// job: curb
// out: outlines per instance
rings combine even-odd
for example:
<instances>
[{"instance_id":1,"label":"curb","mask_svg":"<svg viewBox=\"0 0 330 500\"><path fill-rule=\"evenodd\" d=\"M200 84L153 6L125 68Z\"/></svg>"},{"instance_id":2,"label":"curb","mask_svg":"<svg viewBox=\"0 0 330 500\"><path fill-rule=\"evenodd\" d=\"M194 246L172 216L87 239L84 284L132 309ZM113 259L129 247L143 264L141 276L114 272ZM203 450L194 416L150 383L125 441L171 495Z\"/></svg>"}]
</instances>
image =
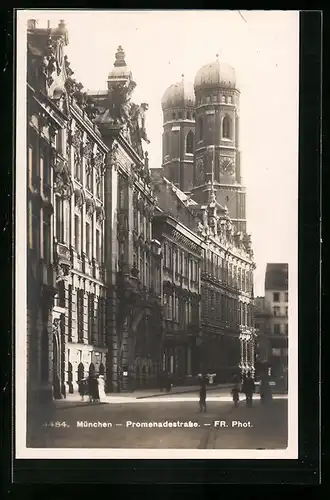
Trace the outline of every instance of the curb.
<instances>
[{"instance_id":1,"label":"curb","mask_svg":"<svg viewBox=\"0 0 330 500\"><path fill-rule=\"evenodd\" d=\"M156 397L172 395L177 395L189 393L198 392L199 389L198 388L196 389L187 390L183 391L175 392L168 391L170 392L164 392L157 394L136 397L136 399L143 399ZM222 388L220 387L215 386L211 388L209 387L207 390L207 392L211 390L218 390Z\"/></svg>"}]
</instances>

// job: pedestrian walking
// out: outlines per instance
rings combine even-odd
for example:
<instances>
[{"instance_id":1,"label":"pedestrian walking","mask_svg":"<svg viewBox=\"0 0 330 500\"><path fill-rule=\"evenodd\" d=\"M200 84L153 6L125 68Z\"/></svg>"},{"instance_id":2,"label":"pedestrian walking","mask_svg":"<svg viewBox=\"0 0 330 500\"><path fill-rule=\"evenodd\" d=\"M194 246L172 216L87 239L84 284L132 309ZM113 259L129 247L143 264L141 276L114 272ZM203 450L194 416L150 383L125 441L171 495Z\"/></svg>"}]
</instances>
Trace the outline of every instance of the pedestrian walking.
<instances>
[{"instance_id":1,"label":"pedestrian walking","mask_svg":"<svg viewBox=\"0 0 330 500\"><path fill-rule=\"evenodd\" d=\"M98 384L98 393L99 401L101 402L105 402L106 398L105 389L105 383L104 376L100 374L97 380Z\"/></svg>"},{"instance_id":2,"label":"pedestrian walking","mask_svg":"<svg viewBox=\"0 0 330 500\"><path fill-rule=\"evenodd\" d=\"M84 401L84 396L88 394L87 383L87 382L86 378L84 378L78 381L78 387L79 393L81 397L81 401Z\"/></svg>"},{"instance_id":3,"label":"pedestrian walking","mask_svg":"<svg viewBox=\"0 0 330 500\"><path fill-rule=\"evenodd\" d=\"M206 404L206 395L207 391L206 386L206 377L204 374L200 380L199 402L199 404L201 413L202 411L206 412L207 409Z\"/></svg>"},{"instance_id":4,"label":"pedestrian walking","mask_svg":"<svg viewBox=\"0 0 330 500\"><path fill-rule=\"evenodd\" d=\"M235 407L237 407L238 406L240 389L239 382L236 376L234 379L234 385L231 392L232 392L233 402Z\"/></svg>"},{"instance_id":5,"label":"pedestrian walking","mask_svg":"<svg viewBox=\"0 0 330 500\"><path fill-rule=\"evenodd\" d=\"M172 377L170 373L168 373L166 379L167 377L166 384L166 388L167 392L171 392L170 391L172 387Z\"/></svg>"},{"instance_id":6,"label":"pedestrian walking","mask_svg":"<svg viewBox=\"0 0 330 500\"><path fill-rule=\"evenodd\" d=\"M269 379L268 375L264 375L261 380L260 385L260 399L262 404L267 404L271 402L272 400L272 393L269 381Z\"/></svg>"},{"instance_id":7,"label":"pedestrian walking","mask_svg":"<svg viewBox=\"0 0 330 500\"><path fill-rule=\"evenodd\" d=\"M93 402L93 377L90 373L87 379L87 390L89 398L89 401L90 403Z\"/></svg>"},{"instance_id":8,"label":"pedestrian walking","mask_svg":"<svg viewBox=\"0 0 330 500\"><path fill-rule=\"evenodd\" d=\"M249 373L248 371L247 376L244 380L243 385L243 393L245 393L246 399L246 404L248 407L252 407L253 395L255 388L255 384L250 372Z\"/></svg>"}]
</instances>

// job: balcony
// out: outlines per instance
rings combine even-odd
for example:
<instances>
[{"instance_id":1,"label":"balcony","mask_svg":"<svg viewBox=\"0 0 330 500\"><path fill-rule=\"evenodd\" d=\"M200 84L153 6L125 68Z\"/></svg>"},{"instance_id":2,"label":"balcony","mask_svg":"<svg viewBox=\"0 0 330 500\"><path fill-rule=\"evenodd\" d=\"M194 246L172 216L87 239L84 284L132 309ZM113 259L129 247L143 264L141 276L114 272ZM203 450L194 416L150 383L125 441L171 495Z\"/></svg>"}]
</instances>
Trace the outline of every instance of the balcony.
<instances>
[{"instance_id":1,"label":"balcony","mask_svg":"<svg viewBox=\"0 0 330 500\"><path fill-rule=\"evenodd\" d=\"M70 271L71 271L72 265L70 250L66 244L57 242L55 245L55 252L56 274L56 281L60 281L69 275Z\"/></svg>"}]
</instances>

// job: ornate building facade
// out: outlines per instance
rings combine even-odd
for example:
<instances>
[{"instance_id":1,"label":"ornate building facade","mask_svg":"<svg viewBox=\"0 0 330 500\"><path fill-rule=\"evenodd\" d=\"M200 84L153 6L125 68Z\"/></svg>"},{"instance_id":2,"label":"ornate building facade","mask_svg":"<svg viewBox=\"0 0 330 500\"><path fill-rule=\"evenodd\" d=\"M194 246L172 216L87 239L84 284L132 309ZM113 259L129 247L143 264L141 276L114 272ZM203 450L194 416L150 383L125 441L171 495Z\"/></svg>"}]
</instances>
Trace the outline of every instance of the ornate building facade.
<instances>
[{"instance_id":1,"label":"ornate building facade","mask_svg":"<svg viewBox=\"0 0 330 500\"><path fill-rule=\"evenodd\" d=\"M126 64L124 50L119 45L115 58L113 69L109 74L107 90L89 93L95 104L97 111L95 121L110 152L105 182L106 190L106 210L105 253L108 297L107 302L107 326L108 346L111 363L108 368L108 388L115 391L139 387L146 387L156 383L161 357L160 343L161 339L161 254L160 243L152 238L152 221L156 203L151 187L147 152L143 152L142 141L148 143L145 124L145 113L148 108L146 102L138 106L130 100L136 84Z\"/></svg>"},{"instance_id":2,"label":"ornate building facade","mask_svg":"<svg viewBox=\"0 0 330 500\"><path fill-rule=\"evenodd\" d=\"M202 255L200 262L201 312L200 337L196 340L199 347L199 370L217 371L219 380L230 380L232 373L254 371L254 358L255 336L253 317L253 274L254 266L251 238L246 231L245 189L241 182L241 172L239 142L239 91L236 81L235 70L227 64L217 61L204 66L197 72L193 86L184 80L169 87L162 98L163 122L163 163L157 174L158 178L165 177L176 187L179 198L185 197L185 204L191 213L190 227L201 239ZM179 222L183 221L182 212L176 215ZM168 212L169 206L165 203L162 209Z\"/></svg>"},{"instance_id":3,"label":"ornate building facade","mask_svg":"<svg viewBox=\"0 0 330 500\"><path fill-rule=\"evenodd\" d=\"M157 387L159 371L168 371L183 381L203 370L217 371L221 380L227 380L235 371L254 370L254 337L251 308L253 297L253 256L245 223L245 198L236 198L243 189L240 185L238 141L238 91L227 86L225 92L235 100L223 103L221 91L217 94L219 101L211 100L221 118L213 124L212 137L222 137L227 108L232 121L228 141L213 142L213 162L207 163L209 141L196 140L201 124L194 119L200 115L206 120L209 102L200 101L201 84L195 85L195 96L184 81L169 89L162 102L164 117L164 146L162 169L150 169L148 155L142 145L149 142L146 131L146 103L136 104L131 100L136 84L126 63L123 48L118 46L113 67L108 76L107 89L87 93L76 79L63 50L68 43L68 32L62 20L57 28L40 29L30 20L28 28L27 108L28 112L27 178L28 196L27 224L28 228L28 400L32 406L45 399L60 398L77 391L80 379L93 372L105 375L108 392L145 387ZM215 170L223 155L231 154L236 175L217 179ZM196 180L201 159L205 175L202 182ZM225 203L230 189L236 197L232 205Z\"/></svg>"},{"instance_id":4,"label":"ornate building facade","mask_svg":"<svg viewBox=\"0 0 330 500\"><path fill-rule=\"evenodd\" d=\"M30 21L28 28L28 166L29 178L39 178L42 204L35 213L35 201L28 202L28 230L35 242L28 245L34 248L39 247L43 267L48 266L50 270L41 272L49 281L49 319L42 328L43 333L39 351L32 350L32 359L28 354L28 365L32 371L37 363L46 383L46 366L48 366L48 392L56 398L62 398L78 389L77 382L90 371L105 372L107 349L105 317L104 226L104 192L105 158L108 151L97 128L92 122L92 115L84 104L84 97L79 86L72 77L73 73L63 51L64 47L68 42L68 33L63 22L55 29L38 29L34 20ZM38 295L29 289L28 304L38 301ZM38 329L31 325L31 338L38 335ZM28 256L28 268L33 264L33 256ZM28 287L34 281L28 275ZM29 196L35 200L35 196L29 191ZM34 311L31 315L35 320L37 315ZM57 116L57 124L51 115ZM45 109L53 111L45 114ZM39 385L34 381L34 388Z\"/></svg>"}]
</instances>

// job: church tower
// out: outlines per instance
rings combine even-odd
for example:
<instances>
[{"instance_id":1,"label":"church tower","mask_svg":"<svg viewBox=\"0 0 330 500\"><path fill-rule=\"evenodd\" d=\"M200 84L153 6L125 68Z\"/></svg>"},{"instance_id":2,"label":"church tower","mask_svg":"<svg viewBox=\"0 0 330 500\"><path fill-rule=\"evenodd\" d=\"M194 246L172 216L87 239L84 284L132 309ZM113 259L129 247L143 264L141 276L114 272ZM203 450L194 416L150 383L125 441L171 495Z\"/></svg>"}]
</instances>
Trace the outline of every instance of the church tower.
<instances>
[{"instance_id":1,"label":"church tower","mask_svg":"<svg viewBox=\"0 0 330 500\"><path fill-rule=\"evenodd\" d=\"M162 165L165 177L179 187L181 191L189 194L193 187L194 167L195 137L194 103L195 99L193 85L186 83L182 75L182 81L172 85L167 89L162 98L163 122L163 144Z\"/></svg>"},{"instance_id":2,"label":"church tower","mask_svg":"<svg viewBox=\"0 0 330 500\"><path fill-rule=\"evenodd\" d=\"M222 206L228 209L228 214L235 225L238 232L246 233L246 212L245 189L241 184L239 140L239 101L240 93L237 86L235 70L229 65L218 60L201 68L196 75L194 82L196 131L194 165L194 186L191 193L192 198L201 205L206 204L209 197L209 191L214 190L216 201Z\"/></svg>"}]
</instances>

